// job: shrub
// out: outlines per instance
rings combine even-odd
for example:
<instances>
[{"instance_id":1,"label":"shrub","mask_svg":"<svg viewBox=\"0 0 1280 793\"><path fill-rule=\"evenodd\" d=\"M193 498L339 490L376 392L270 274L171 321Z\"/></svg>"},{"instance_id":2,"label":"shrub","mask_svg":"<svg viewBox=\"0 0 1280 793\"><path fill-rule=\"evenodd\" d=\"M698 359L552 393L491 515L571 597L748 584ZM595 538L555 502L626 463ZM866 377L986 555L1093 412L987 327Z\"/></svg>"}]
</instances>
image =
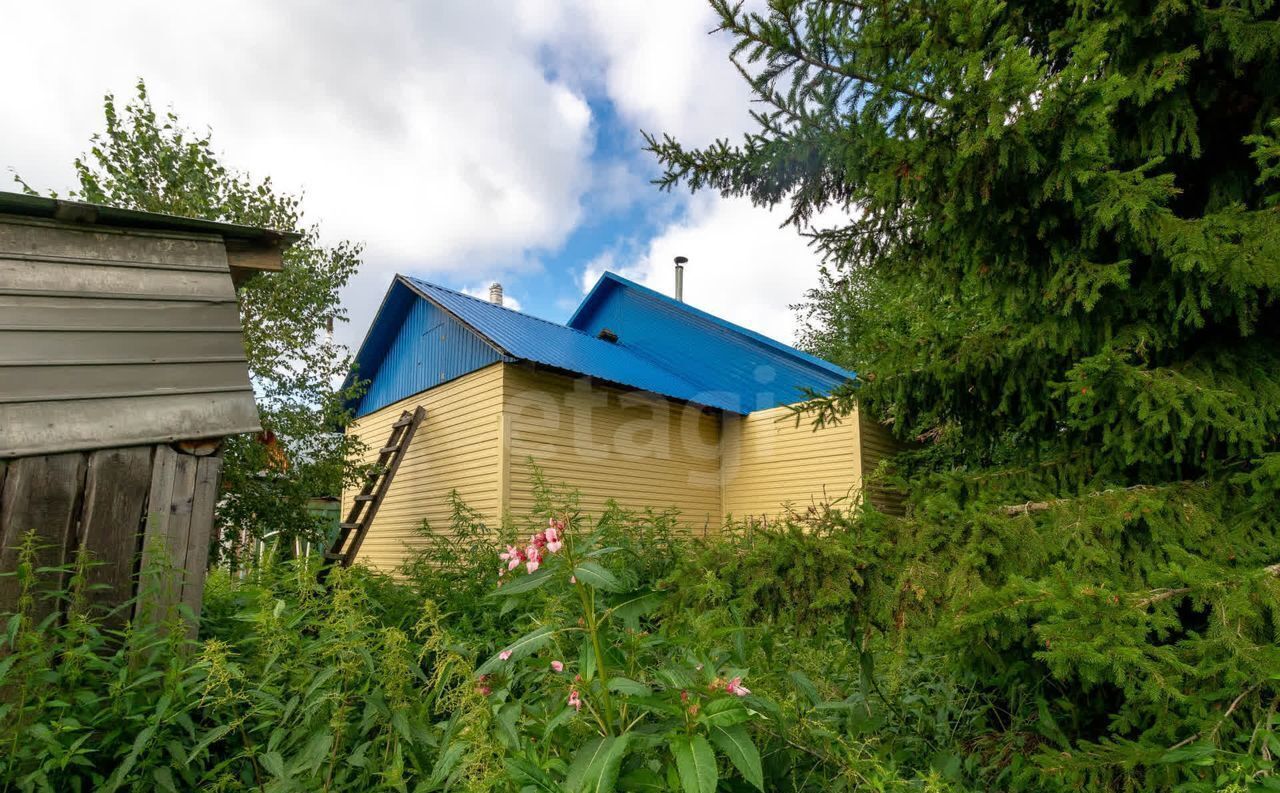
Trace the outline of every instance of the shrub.
<instances>
[{"instance_id":1,"label":"shrub","mask_svg":"<svg viewBox=\"0 0 1280 793\"><path fill-rule=\"evenodd\" d=\"M378 600L394 587L362 571L337 571L328 594L316 587L313 567L305 563L269 566L237 581L219 572L210 576L202 642L187 641L182 621L107 629L83 585L88 559L81 558L71 571L34 571L34 546L28 541L18 567L22 596L19 612L7 616L0 654L0 789L25 791L206 790L436 790L451 776L479 780L489 773L481 756L440 756L434 738L445 728L462 737L487 729L486 708L466 684L472 661L459 662L440 646L438 616L428 605L406 629ZM69 572L67 620L34 622L30 617L36 576Z\"/></svg>"}]
</instances>

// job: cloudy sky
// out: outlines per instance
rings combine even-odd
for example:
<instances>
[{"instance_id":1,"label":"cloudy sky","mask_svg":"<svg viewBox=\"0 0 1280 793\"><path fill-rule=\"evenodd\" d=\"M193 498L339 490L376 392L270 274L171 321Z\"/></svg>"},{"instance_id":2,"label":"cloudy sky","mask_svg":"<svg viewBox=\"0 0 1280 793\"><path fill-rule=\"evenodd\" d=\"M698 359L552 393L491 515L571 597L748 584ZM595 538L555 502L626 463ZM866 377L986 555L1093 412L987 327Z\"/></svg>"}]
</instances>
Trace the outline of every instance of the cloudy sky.
<instances>
[{"instance_id":1,"label":"cloudy sky","mask_svg":"<svg viewBox=\"0 0 1280 793\"><path fill-rule=\"evenodd\" d=\"M524 311L563 322L601 271L610 269L669 293L672 257L687 255L686 298L691 303L788 342L797 324L790 308L817 279L816 259L795 231L778 229L779 217L743 201L655 189L656 163L642 148L641 131L668 132L690 145L739 135L750 125L748 91L727 58L728 37L708 34L715 22L702 0L494 0L340 3L227 1L210 4L73 1L5 4L0 12L0 49L11 69L0 91L0 190L18 173L37 189L65 191L72 183L71 163L101 126L101 98L110 91L125 99L142 76L158 106L172 106L189 127L210 129L226 163L305 194L305 209L329 240L348 239L365 243L364 268L344 296L352 321L340 334L357 343L393 274L401 271L480 295L497 279Z\"/></svg>"}]
</instances>

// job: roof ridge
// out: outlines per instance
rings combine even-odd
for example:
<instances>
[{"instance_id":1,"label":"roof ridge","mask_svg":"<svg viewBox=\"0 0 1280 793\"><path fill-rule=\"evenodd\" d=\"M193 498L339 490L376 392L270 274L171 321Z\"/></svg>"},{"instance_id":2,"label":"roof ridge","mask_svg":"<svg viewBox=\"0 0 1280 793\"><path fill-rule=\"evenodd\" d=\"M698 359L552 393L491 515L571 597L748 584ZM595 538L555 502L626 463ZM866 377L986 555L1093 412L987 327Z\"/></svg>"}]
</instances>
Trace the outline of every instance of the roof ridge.
<instances>
[{"instance_id":1,"label":"roof ridge","mask_svg":"<svg viewBox=\"0 0 1280 793\"><path fill-rule=\"evenodd\" d=\"M574 332L590 338L594 338L585 332L567 325L555 322L505 305L501 305L479 297L429 281L412 276L401 276L420 285L441 290L492 308L501 309L530 319Z\"/></svg>"}]
</instances>

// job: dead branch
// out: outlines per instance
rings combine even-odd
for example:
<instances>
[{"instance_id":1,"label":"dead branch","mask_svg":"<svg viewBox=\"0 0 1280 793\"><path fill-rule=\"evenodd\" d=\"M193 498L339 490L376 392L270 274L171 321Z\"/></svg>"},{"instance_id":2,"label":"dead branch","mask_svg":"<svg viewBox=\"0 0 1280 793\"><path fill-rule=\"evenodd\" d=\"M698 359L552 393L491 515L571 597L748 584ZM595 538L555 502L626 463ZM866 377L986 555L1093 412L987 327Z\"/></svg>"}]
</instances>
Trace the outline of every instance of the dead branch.
<instances>
[{"instance_id":1,"label":"dead branch","mask_svg":"<svg viewBox=\"0 0 1280 793\"><path fill-rule=\"evenodd\" d=\"M998 509L1001 514L1012 517L1047 511L1055 506L1077 500L1073 498L1061 498L1044 501L1031 501L1021 504L1003 506ZM1081 498L1095 498L1124 493L1130 493L1159 490L1171 485L1135 485L1125 488L1113 488L1087 494ZM1173 482L1173 486L1183 486L1192 485L1190 481Z\"/></svg>"}]
</instances>

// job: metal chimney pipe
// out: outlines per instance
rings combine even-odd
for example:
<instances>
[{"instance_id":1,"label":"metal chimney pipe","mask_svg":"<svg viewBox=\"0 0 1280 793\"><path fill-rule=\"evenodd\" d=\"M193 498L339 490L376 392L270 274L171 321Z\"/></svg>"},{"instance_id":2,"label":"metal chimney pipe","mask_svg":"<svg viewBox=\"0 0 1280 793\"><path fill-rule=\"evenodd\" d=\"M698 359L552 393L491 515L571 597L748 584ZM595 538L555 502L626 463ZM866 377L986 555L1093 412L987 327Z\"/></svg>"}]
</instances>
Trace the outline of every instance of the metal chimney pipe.
<instances>
[{"instance_id":1,"label":"metal chimney pipe","mask_svg":"<svg viewBox=\"0 0 1280 793\"><path fill-rule=\"evenodd\" d=\"M683 302L683 283L684 269L683 265L688 262L687 257L681 256L676 256L674 260L675 262L675 287L674 296L677 301Z\"/></svg>"},{"instance_id":2,"label":"metal chimney pipe","mask_svg":"<svg viewBox=\"0 0 1280 793\"><path fill-rule=\"evenodd\" d=\"M502 285L497 282L493 282L489 288L489 302L496 305L501 306L504 304L503 289Z\"/></svg>"}]
</instances>

